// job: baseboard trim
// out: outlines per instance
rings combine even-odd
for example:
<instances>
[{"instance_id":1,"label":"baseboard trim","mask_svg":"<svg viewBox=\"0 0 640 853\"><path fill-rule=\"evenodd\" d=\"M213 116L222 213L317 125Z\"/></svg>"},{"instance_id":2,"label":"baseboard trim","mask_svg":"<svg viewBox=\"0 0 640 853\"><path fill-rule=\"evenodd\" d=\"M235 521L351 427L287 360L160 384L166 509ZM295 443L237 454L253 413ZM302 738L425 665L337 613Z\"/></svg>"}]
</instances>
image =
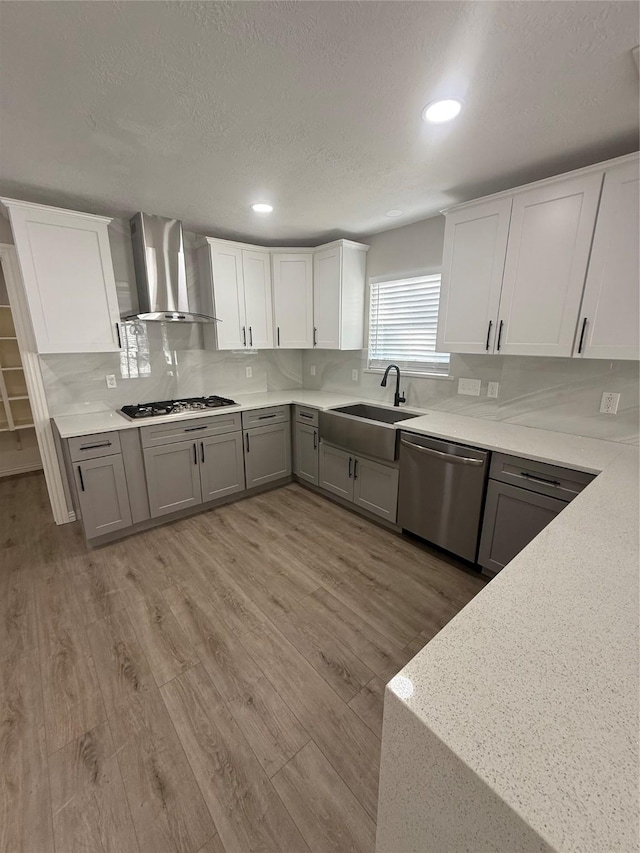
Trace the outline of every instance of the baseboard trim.
<instances>
[{"instance_id":1,"label":"baseboard trim","mask_svg":"<svg viewBox=\"0 0 640 853\"><path fill-rule=\"evenodd\" d=\"M12 476L44 469L42 465L39 461L38 463L6 469L0 471L0 478L5 477Z\"/></svg>"}]
</instances>

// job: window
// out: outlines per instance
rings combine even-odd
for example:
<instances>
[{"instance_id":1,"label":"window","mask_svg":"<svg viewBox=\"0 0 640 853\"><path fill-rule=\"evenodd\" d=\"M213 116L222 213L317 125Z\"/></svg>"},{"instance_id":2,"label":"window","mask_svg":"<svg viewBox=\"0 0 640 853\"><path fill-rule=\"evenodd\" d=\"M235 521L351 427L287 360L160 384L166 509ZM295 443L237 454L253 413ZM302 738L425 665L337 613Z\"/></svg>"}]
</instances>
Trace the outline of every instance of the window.
<instances>
[{"instance_id":1,"label":"window","mask_svg":"<svg viewBox=\"0 0 640 853\"><path fill-rule=\"evenodd\" d=\"M436 352L436 335L441 276L437 274L388 281L370 282L370 312L368 368L373 369L384 369L390 363L395 363L404 371L412 373L448 375L450 354Z\"/></svg>"}]
</instances>

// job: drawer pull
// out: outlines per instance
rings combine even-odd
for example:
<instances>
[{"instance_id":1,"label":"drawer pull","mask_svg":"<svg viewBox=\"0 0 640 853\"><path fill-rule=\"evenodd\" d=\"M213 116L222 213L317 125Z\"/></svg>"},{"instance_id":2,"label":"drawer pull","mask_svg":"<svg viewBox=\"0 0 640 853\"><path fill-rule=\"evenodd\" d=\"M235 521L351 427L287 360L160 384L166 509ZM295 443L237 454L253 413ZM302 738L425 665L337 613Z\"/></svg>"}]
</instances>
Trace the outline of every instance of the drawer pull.
<instances>
[{"instance_id":1,"label":"drawer pull","mask_svg":"<svg viewBox=\"0 0 640 853\"><path fill-rule=\"evenodd\" d=\"M199 426L190 428L185 428L184 431L187 432L202 430L207 429L207 425L201 425L203 426Z\"/></svg>"},{"instance_id":2,"label":"drawer pull","mask_svg":"<svg viewBox=\"0 0 640 853\"><path fill-rule=\"evenodd\" d=\"M81 467L82 466L78 465L78 472L80 481L81 489L84 493L85 487L82 472Z\"/></svg>"},{"instance_id":3,"label":"drawer pull","mask_svg":"<svg viewBox=\"0 0 640 853\"><path fill-rule=\"evenodd\" d=\"M79 449L83 451L101 448L106 447L112 446L110 441L96 444L81 446Z\"/></svg>"},{"instance_id":4,"label":"drawer pull","mask_svg":"<svg viewBox=\"0 0 640 853\"><path fill-rule=\"evenodd\" d=\"M273 413L268 415L257 416L257 420L269 419L273 418L277 416L277 413Z\"/></svg>"},{"instance_id":5,"label":"drawer pull","mask_svg":"<svg viewBox=\"0 0 640 853\"><path fill-rule=\"evenodd\" d=\"M524 471L519 471L520 475L530 480L557 487L561 486L561 482L556 480L548 479L535 475L529 473Z\"/></svg>"},{"instance_id":6,"label":"drawer pull","mask_svg":"<svg viewBox=\"0 0 640 853\"><path fill-rule=\"evenodd\" d=\"M301 418L313 419L313 415L308 413L300 412L299 414Z\"/></svg>"}]
</instances>

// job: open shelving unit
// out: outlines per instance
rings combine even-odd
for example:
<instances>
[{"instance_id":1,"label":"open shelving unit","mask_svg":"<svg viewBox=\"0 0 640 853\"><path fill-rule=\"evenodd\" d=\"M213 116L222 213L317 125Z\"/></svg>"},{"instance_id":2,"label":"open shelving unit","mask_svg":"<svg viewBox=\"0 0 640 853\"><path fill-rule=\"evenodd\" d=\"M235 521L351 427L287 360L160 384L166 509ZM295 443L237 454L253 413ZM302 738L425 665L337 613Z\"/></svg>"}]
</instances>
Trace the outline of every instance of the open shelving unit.
<instances>
[{"instance_id":1,"label":"open shelving unit","mask_svg":"<svg viewBox=\"0 0 640 853\"><path fill-rule=\"evenodd\" d=\"M12 431L33 428L34 424L17 340L15 332L11 307L7 304L0 304L0 431Z\"/></svg>"}]
</instances>

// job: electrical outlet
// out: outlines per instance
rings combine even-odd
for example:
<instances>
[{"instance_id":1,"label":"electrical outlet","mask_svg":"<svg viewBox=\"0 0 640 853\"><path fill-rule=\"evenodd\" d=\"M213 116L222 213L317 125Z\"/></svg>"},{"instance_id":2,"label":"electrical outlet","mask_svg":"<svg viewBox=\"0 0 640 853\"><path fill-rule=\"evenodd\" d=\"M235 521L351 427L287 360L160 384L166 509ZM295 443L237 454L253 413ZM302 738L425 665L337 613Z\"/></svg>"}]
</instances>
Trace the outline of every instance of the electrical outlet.
<instances>
[{"instance_id":1,"label":"electrical outlet","mask_svg":"<svg viewBox=\"0 0 640 853\"><path fill-rule=\"evenodd\" d=\"M620 393L608 392L604 392L602 395L600 409L599 408L600 413L613 414L617 414L620 396Z\"/></svg>"},{"instance_id":2,"label":"electrical outlet","mask_svg":"<svg viewBox=\"0 0 640 853\"><path fill-rule=\"evenodd\" d=\"M252 376L252 367L248 366L245 369L246 374L246 378L251 378Z\"/></svg>"},{"instance_id":3,"label":"electrical outlet","mask_svg":"<svg viewBox=\"0 0 640 853\"><path fill-rule=\"evenodd\" d=\"M357 382L358 380L358 376L359 372L358 369L352 369L351 373L352 381Z\"/></svg>"},{"instance_id":4,"label":"electrical outlet","mask_svg":"<svg viewBox=\"0 0 640 853\"><path fill-rule=\"evenodd\" d=\"M116 379L115 375L111 374L105 376L106 384L107 388L113 389L117 387Z\"/></svg>"},{"instance_id":5,"label":"electrical outlet","mask_svg":"<svg viewBox=\"0 0 640 853\"><path fill-rule=\"evenodd\" d=\"M487 389L487 398L497 398L499 394L499 382L489 382Z\"/></svg>"},{"instance_id":6,"label":"electrical outlet","mask_svg":"<svg viewBox=\"0 0 640 853\"><path fill-rule=\"evenodd\" d=\"M475 396L480 396L481 382L482 381L474 379L459 379L458 388L458 393L461 394Z\"/></svg>"},{"instance_id":7,"label":"electrical outlet","mask_svg":"<svg viewBox=\"0 0 640 853\"><path fill-rule=\"evenodd\" d=\"M310 368L310 374L311 376L315 376L316 374L316 365L311 365Z\"/></svg>"}]
</instances>

